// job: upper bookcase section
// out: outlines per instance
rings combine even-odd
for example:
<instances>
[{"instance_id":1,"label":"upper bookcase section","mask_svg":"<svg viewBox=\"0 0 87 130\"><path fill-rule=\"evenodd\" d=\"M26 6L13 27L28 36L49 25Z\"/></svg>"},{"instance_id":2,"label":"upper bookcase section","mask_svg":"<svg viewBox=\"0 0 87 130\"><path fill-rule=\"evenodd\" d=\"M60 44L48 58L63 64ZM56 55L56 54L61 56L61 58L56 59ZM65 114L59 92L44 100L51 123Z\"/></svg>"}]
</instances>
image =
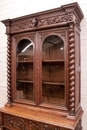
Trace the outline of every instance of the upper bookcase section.
<instances>
[{"instance_id":1,"label":"upper bookcase section","mask_svg":"<svg viewBox=\"0 0 87 130\"><path fill-rule=\"evenodd\" d=\"M83 15L82 11L77 2L73 3L61 6L61 7L45 11L37 13L24 16L18 18L3 20L2 22L5 24L6 28L6 34L13 34L22 32L26 32L31 30L35 30L47 28L62 26L66 26L70 23L72 22L76 24L79 28L80 24L80 22L82 19L84 15Z\"/></svg>"}]
</instances>

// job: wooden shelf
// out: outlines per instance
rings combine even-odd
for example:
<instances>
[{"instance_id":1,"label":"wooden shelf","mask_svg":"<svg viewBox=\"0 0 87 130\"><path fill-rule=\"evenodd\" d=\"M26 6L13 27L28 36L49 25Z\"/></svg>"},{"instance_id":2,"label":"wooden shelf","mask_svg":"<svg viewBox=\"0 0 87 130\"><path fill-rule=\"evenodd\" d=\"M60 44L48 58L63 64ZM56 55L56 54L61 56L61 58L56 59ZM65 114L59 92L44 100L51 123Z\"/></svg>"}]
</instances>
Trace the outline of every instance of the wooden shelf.
<instances>
[{"instance_id":1,"label":"wooden shelf","mask_svg":"<svg viewBox=\"0 0 87 130\"><path fill-rule=\"evenodd\" d=\"M50 82L42 81L43 84L52 85L64 85L62 86L66 85L62 82Z\"/></svg>"},{"instance_id":2,"label":"wooden shelf","mask_svg":"<svg viewBox=\"0 0 87 130\"><path fill-rule=\"evenodd\" d=\"M53 63L60 62L64 62L64 59L59 59L61 60L44 60L41 62L46 63L44 62L49 63Z\"/></svg>"},{"instance_id":3,"label":"wooden shelf","mask_svg":"<svg viewBox=\"0 0 87 130\"><path fill-rule=\"evenodd\" d=\"M33 61L28 61L30 60L26 61L22 60L24 61L18 61L18 63L33 63Z\"/></svg>"},{"instance_id":4,"label":"wooden shelf","mask_svg":"<svg viewBox=\"0 0 87 130\"><path fill-rule=\"evenodd\" d=\"M33 81L26 80L22 80L18 79L17 81L19 82L26 83L33 83Z\"/></svg>"}]
</instances>

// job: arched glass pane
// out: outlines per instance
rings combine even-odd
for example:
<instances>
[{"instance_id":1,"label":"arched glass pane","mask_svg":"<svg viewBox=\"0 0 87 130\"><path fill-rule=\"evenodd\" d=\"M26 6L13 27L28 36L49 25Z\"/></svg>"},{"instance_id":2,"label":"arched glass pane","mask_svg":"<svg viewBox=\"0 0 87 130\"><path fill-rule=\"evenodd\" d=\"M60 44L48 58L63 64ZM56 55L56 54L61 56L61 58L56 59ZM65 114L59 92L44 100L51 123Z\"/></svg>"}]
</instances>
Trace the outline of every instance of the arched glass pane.
<instances>
[{"instance_id":1,"label":"arched glass pane","mask_svg":"<svg viewBox=\"0 0 87 130\"><path fill-rule=\"evenodd\" d=\"M16 74L17 88L16 87L17 91L17 99L20 99L33 100L33 44L30 40L26 39L24 39L20 41L17 46L17 54L16 52L17 57L16 72L17 70Z\"/></svg>"},{"instance_id":2,"label":"arched glass pane","mask_svg":"<svg viewBox=\"0 0 87 130\"><path fill-rule=\"evenodd\" d=\"M42 48L42 92L43 102L44 102L52 104L56 104L64 106L65 104L65 91L64 93L65 89L64 74L65 69L64 66L64 43L62 39L56 35L51 35L49 36L44 40Z\"/></svg>"}]
</instances>

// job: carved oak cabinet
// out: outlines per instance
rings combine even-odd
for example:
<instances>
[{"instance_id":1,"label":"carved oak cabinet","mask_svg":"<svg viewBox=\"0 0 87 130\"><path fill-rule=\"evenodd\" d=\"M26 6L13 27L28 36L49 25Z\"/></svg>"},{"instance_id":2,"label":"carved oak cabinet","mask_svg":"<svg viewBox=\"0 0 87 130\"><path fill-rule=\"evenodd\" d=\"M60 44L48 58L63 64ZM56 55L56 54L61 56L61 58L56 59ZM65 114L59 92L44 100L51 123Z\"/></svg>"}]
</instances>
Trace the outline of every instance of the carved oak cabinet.
<instances>
[{"instance_id":1,"label":"carved oak cabinet","mask_svg":"<svg viewBox=\"0 0 87 130\"><path fill-rule=\"evenodd\" d=\"M8 101L3 108L0 109L0 126L2 130L82 130L81 124L81 120L83 111L80 105L80 23L83 17L83 14L77 2L76 3L68 4L55 9L50 10L25 16L17 18L4 20L1 22L4 23L6 27L7 41L7 95Z\"/></svg>"}]
</instances>

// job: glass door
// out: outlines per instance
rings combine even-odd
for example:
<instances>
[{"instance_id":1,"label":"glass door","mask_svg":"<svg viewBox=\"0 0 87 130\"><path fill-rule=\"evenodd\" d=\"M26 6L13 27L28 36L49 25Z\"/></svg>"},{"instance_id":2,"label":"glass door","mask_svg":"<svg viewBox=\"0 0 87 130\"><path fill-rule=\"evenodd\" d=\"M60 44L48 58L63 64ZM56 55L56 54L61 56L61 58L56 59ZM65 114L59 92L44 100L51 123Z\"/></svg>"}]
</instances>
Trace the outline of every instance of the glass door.
<instances>
[{"instance_id":1,"label":"glass door","mask_svg":"<svg viewBox=\"0 0 87 130\"><path fill-rule=\"evenodd\" d=\"M16 57L17 55L16 62L16 95L17 99L28 100L32 101L34 100L33 97L34 99L33 90L34 89L33 82L33 43L28 39L23 39L17 44L17 48Z\"/></svg>"},{"instance_id":2,"label":"glass door","mask_svg":"<svg viewBox=\"0 0 87 130\"><path fill-rule=\"evenodd\" d=\"M45 39L42 46L42 102L45 103L52 105L66 106L65 105L65 68L64 51L64 43L62 39L57 35L51 35L46 38Z\"/></svg>"}]
</instances>

